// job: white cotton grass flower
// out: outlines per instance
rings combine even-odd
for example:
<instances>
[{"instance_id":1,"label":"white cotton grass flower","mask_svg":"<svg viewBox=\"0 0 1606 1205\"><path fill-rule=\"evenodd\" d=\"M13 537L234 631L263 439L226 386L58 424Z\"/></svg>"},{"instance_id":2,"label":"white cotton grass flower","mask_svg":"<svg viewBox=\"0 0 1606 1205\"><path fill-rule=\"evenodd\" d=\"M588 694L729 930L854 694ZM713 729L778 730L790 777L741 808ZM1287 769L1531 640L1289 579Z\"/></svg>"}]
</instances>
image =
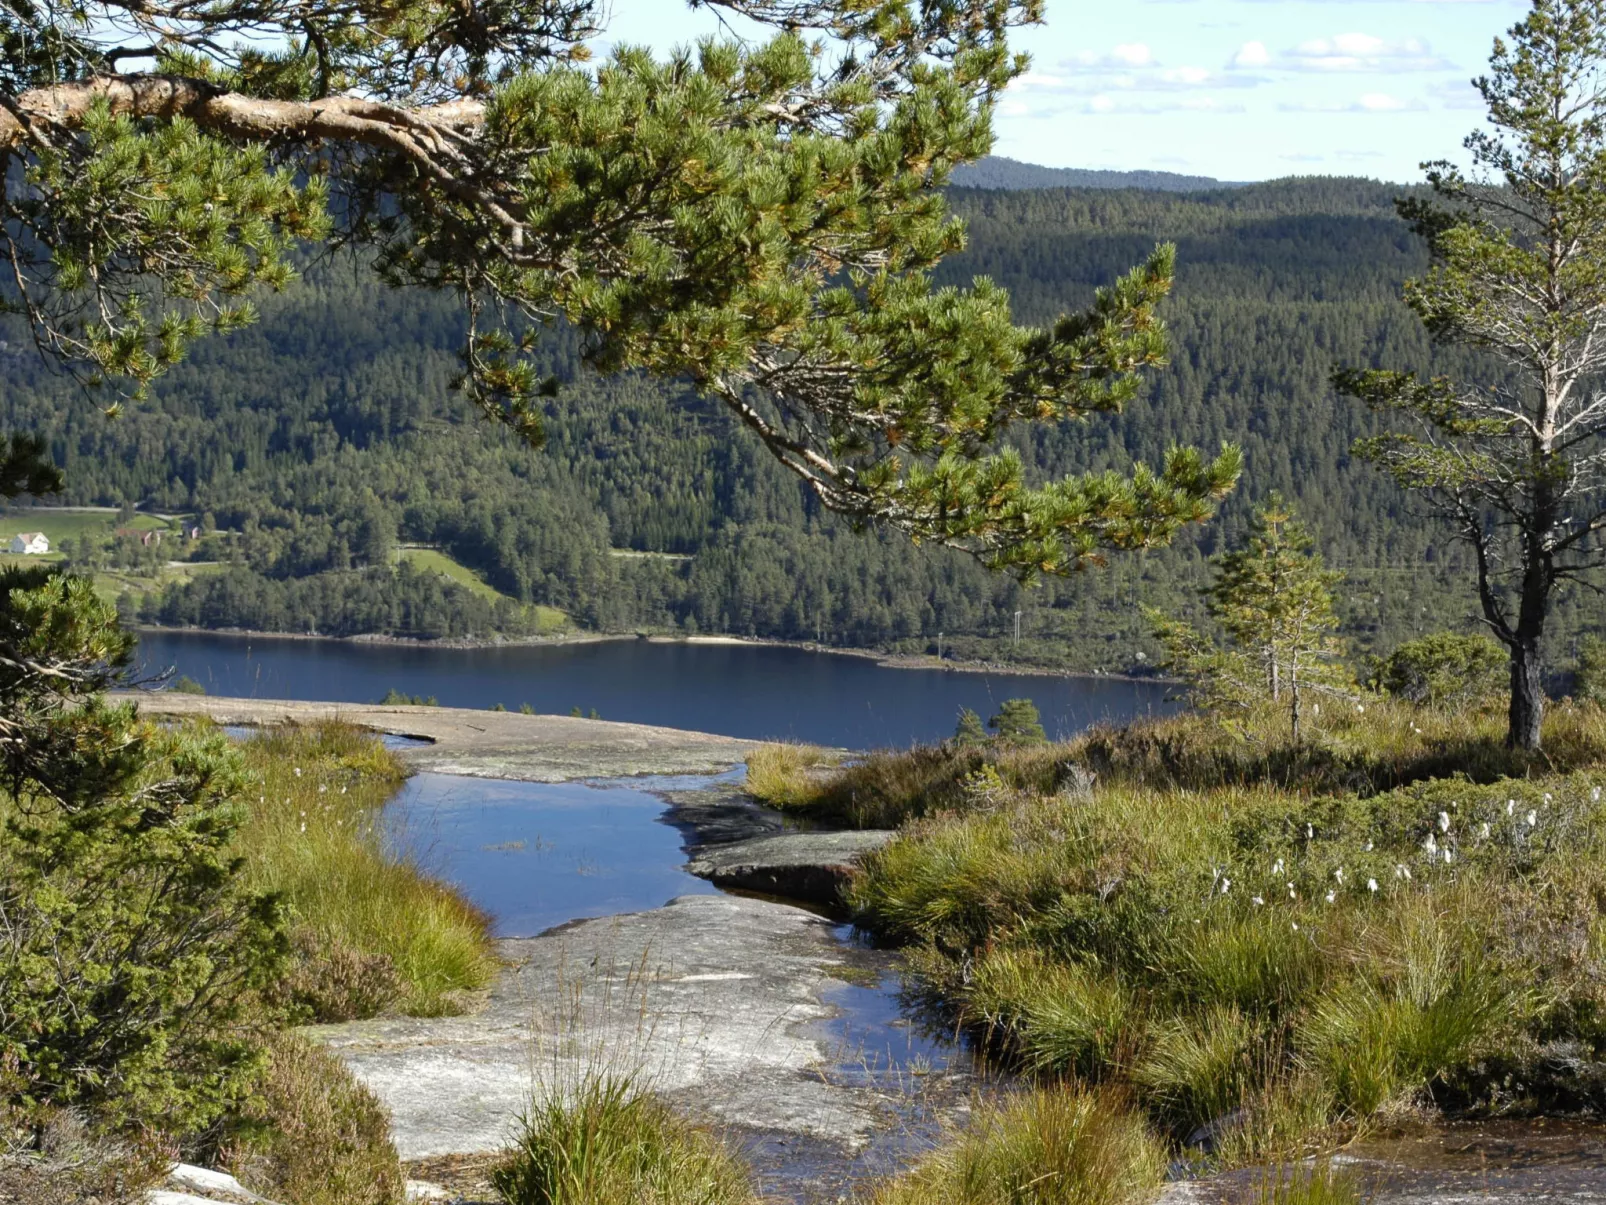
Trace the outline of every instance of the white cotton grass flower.
<instances>
[{"instance_id":1,"label":"white cotton grass flower","mask_svg":"<svg viewBox=\"0 0 1606 1205\"><path fill-rule=\"evenodd\" d=\"M302 769L299 767L295 767L293 771L296 778L300 778L302 775Z\"/></svg>"},{"instance_id":2,"label":"white cotton grass flower","mask_svg":"<svg viewBox=\"0 0 1606 1205\"><path fill-rule=\"evenodd\" d=\"M1285 870L1285 859L1279 858L1273 866L1272 871L1273 875L1280 875Z\"/></svg>"},{"instance_id":3,"label":"white cotton grass flower","mask_svg":"<svg viewBox=\"0 0 1606 1205\"><path fill-rule=\"evenodd\" d=\"M1446 847L1442 852L1444 864L1450 864L1452 860L1452 850Z\"/></svg>"},{"instance_id":4,"label":"white cotton grass flower","mask_svg":"<svg viewBox=\"0 0 1606 1205\"><path fill-rule=\"evenodd\" d=\"M1506 807L1506 813L1508 817L1514 814L1516 806L1516 801L1513 799L1508 799Z\"/></svg>"},{"instance_id":5,"label":"white cotton grass flower","mask_svg":"<svg viewBox=\"0 0 1606 1205\"><path fill-rule=\"evenodd\" d=\"M1288 886L1288 895L1291 900L1297 899L1297 892L1291 882Z\"/></svg>"},{"instance_id":6,"label":"white cotton grass flower","mask_svg":"<svg viewBox=\"0 0 1606 1205\"><path fill-rule=\"evenodd\" d=\"M1333 904L1336 900L1336 892L1330 890L1325 897L1327 904Z\"/></svg>"},{"instance_id":7,"label":"white cotton grass flower","mask_svg":"<svg viewBox=\"0 0 1606 1205\"><path fill-rule=\"evenodd\" d=\"M1480 838L1485 840L1489 838L1491 834L1491 825L1487 822L1483 822L1480 828Z\"/></svg>"},{"instance_id":8,"label":"white cotton grass flower","mask_svg":"<svg viewBox=\"0 0 1606 1205\"><path fill-rule=\"evenodd\" d=\"M1344 876L1343 867L1335 868L1334 874L1335 880L1341 885L1344 883Z\"/></svg>"},{"instance_id":9,"label":"white cotton grass flower","mask_svg":"<svg viewBox=\"0 0 1606 1205\"><path fill-rule=\"evenodd\" d=\"M1308 823L1307 825L1306 832L1307 840L1314 840L1314 829L1313 825Z\"/></svg>"},{"instance_id":10,"label":"white cotton grass flower","mask_svg":"<svg viewBox=\"0 0 1606 1205\"><path fill-rule=\"evenodd\" d=\"M1355 708L1357 714L1364 714L1365 709L1362 704L1356 703Z\"/></svg>"},{"instance_id":11,"label":"white cotton grass flower","mask_svg":"<svg viewBox=\"0 0 1606 1205\"><path fill-rule=\"evenodd\" d=\"M1527 823L1530 828L1536 827L1537 822L1537 810L1530 810L1527 814Z\"/></svg>"},{"instance_id":12,"label":"white cotton grass flower","mask_svg":"<svg viewBox=\"0 0 1606 1205\"><path fill-rule=\"evenodd\" d=\"M1450 826L1450 818L1448 812L1442 810L1439 814L1439 827L1441 832L1448 833Z\"/></svg>"},{"instance_id":13,"label":"white cotton grass flower","mask_svg":"<svg viewBox=\"0 0 1606 1205\"><path fill-rule=\"evenodd\" d=\"M1223 878L1220 883L1220 891L1222 894L1226 894L1230 891L1231 882L1230 878Z\"/></svg>"},{"instance_id":14,"label":"white cotton grass flower","mask_svg":"<svg viewBox=\"0 0 1606 1205\"><path fill-rule=\"evenodd\" d=\"M1253 896L1251 902L1256 906L1263 906L1265 902L1264 898L1260 896Z\"/></svg>"},{"instance_id":15,"label":"white cotton grass flower","mask_svg":"<svg viewBox=\"0 0 1606 1205\"><path fill-rule=\"evenodd\" d=\"M1374 842L1369 840L1365 847L1366 852L1372 852L1375 847Z\"/></svg>"},{"instance_id":16,"label":"white cotton grass flower","mask_svg":"<svg viewBox=\"0 0 1606 1205\"><path fill-rule=\"evenodd\" d=\"M1601 795L1601 788L1598 786L1594 786L1591 791L1591 800L1594 802L1599 802Z\"/></svg>"},{"instance_id":17,"label":"white cotton grass flower","mask_svg":"<svg viewBox=\"0 0 1606 1205\"><path fill-rule=\"evenodd\" d=\"M1424 850L1430 857L1436 854L1438 848L1435 836L1430 832L1422 846Z\"/></svg>"},{"instance_id":18,"label":"white cotton grass flower","mask_svg":"<svg viewBox=\"0 0 1606 1205\"><path fill-rule=\"evenodd\" d=\"M1298 932L1300 927L1297 922L1291 922L1291 927L1294 932Z\"/></svg>"},{"instance_id":19,"label":"white cotton grass flower","mask_svg":"<svg viewBox=\"0 0 1606 1205\"><path fill-rule=\"evenodd\" d=\"M1367 884L1369 891L1375 893L1380 889L1377 881L1375 878L1369 878Z\"/></svg>"}]
</instances>

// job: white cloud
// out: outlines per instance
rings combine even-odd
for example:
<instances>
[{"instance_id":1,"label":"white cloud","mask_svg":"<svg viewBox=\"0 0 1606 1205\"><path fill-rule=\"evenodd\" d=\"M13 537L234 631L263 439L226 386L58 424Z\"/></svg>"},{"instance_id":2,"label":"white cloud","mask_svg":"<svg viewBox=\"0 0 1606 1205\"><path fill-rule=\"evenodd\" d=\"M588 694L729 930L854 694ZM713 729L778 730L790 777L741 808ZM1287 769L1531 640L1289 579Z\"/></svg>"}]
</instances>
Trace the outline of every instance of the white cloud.
<instances>
[{"instance_id":1,"label":"white cloud","mask_svg":"<svg viewBox=\"0 0 1606 1205\"><path fill-rule=\"evenodd\" d=\"M1366 92L1350 101L1326 102L1283 102L1278 106L1281 111L1319 113L1393 113L1426 109L1426 105L1421 100L1405 100L1388 93L1378 92Z\"/></svg>"},{"instance_id":2,"label":"white cloud","mask_svg":"<svg viewBox=\"0 0 1606 1205\"><path fill-rule=\"evenodd\" d=\"M1181 96L1159 101L1147 101L1101 93L1090 98L1083 109L1087 113L1097 115L1151 115L1178 112L1236 114L1246 112L1242 105L1224 103L1211 96Z\"/></svg>"},{"instance_id":3,"label":"white cloud","mask_svg":"<svg viewBox=\"0 0 1606 1205\"><path fill-rule=\"evenodd\" d=\"M1371 72L1392 74L1404 71L1437 71L1449 68L1453 65L1437 56L1426 41L1418 38L1406 38L1394 41L1363 32L1352 32L1307 40L1274 55L1262 41L1245 42L1231 60L1230 67L1235 70L1273 70L1325 73Z\"/></svg>"},{"instance_id":4,"label":"white cloud","mask_svg":"<svg viewBox=\"0 0 1606 1205\"><path fill-rule=\"evenodd\" d=\"M1107 94L1113 92L1164 92L1253 87L1264 81L1240 72L1230 73L1196 65L1164 66L1145 43L1119 44L1107 52L1087 51L1061 61L1050 71L1031 70L1017 82L1019 88L1079 95Z\"/></svg>"},{"instance_id":5,"label":"white cloud","mask_svg":"<svg viewBox=\"0 0 1606 1205\"><path fill-rule=\"evenodd\" d=\"M1251 41L1243 44L1233 57L1230 65L1235 68L1246 69L1257 69L1269 66L1273 60L1264 42Z\"/></svg>"}]
</instances>

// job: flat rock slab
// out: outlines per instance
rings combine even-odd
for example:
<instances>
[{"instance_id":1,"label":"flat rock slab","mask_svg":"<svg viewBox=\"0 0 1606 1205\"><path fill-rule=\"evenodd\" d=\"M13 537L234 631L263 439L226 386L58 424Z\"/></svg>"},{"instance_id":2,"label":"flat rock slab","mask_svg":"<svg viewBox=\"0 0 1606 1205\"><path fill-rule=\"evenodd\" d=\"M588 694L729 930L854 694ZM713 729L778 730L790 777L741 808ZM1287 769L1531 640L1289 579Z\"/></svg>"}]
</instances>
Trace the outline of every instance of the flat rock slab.
<instances>
[{"instance_id":1,"label":"flat rock slab","mask_svg":"<svg viewBox=\"0 0 1606 1205\"><path fill-rule=\"evenodd\" d=\"M897 833L883 830L825 832L792 832L697 849L687 870L723 888L750 891L830 906L840 903L841 892L851 878L860 857L887 844Z\"/></svg>"},{"instance_id":2,"label":"flat rock slab","mask_svg":"<svg viewBox=\"0 0 1606 1205\"><path fill-rule=\"evenodd\" d=\"M492 990L486 1009L475 1015L442 1019L386 1019L312 1028L306 1032L338 1053L391 1111L397 1151L408 1160L500 1150L537 1092L564 1091L597 1069L633 1075L691 1112L727 1126L828 1139L849 1146L866 1141L877 1121L877 1091L833 1084L817 1070L829 1055L817 1024L833 1014L821 994L847 973L857 952L836 939L829 922L806 911L765 901L723 896L683 896L656 910L570 924L542 936L498 943L509 966Z\"/></svg>"},{"instance_id":3,"label":"flat rock slab","mask_svg":"<svg viewBox=\"0 0 1606 1205\"><path fill-rule=\"evenodd\" d=\"M1606 1127L1596 1123L1567 1120L1493 1120L1428 1126L1418 1133L1376 1137L1360 1142L1333 1157L1333 1166L1358 1178L1363 1200L1376 1205L1600 1205L1606 1202ZM1256 1205L1264 1172L1255 1168L1168 1186L1157 1205Z\"/></svg>"},{"instance_id":4,"label":"flat rock slab","mask_svg":"<svg viewBox=\"0 0 1606 1205\"><path fill-rule=\"evenodd\" d=\"M723 736L644 725L570 717L434 707L240 699L162 692L139 693L140 709L147 714L178 717L204 715L221 724L254 726L333 719L384 733L417 738L428 743L399 751L416 768L437 773L543 782L644 775L714 775L744 761L758 743Z\"/></svg>"}]
</instances>

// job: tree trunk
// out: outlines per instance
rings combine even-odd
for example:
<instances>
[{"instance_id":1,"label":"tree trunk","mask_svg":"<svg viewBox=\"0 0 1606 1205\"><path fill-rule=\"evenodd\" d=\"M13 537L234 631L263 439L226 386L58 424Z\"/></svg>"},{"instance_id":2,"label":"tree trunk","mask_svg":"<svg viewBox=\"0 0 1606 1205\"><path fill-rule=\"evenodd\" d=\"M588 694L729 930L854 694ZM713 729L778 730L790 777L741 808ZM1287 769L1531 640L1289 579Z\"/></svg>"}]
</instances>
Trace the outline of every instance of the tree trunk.
<instances>
[{"instance_id":1,"label":"tree trunk","mask_svg":"<svg viewBox=\"0 0 1606 1205\"><path fill-rule=\"evenodd\" d=\"M1545 699L1542 681L1542 668L1537 641L1520 641L1510 647L1510 682L1511 686L1507 746L1537 753L1541 749L1542 737L1541 733Z\"/></svg>"}]
</instances>

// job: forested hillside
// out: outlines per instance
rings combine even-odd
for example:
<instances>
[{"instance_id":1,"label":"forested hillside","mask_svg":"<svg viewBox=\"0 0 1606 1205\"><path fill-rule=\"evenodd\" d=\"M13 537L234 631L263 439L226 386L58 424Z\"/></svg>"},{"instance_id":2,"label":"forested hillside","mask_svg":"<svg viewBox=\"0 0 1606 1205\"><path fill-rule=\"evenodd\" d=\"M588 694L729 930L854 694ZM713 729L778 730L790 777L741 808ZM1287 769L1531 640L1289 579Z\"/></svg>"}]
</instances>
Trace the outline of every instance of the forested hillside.
<instances>
[{"instance_id":1,"label":"forested hillside","mask_svg":"<svg viewBox=\"0 0 1606 1205\"><path fill-rule=\"evenodd\" d=\"M953 191L953 207L970 222L971 249L942 268L953 281L985 273L1011 289L1020 319L1044 323L1138 261L1161 239L1178 242L1180 274L1167 314L1173 333L1172 363L1125 414L1042 434L1026 451L1044 474L1156 461L1169 443L1244 445L1246 480L1219 520L1170 549L1025 591L956 555L852 531L820 511L722 411L677 388L636 378L601 380L579 374L571 337L552 334L548 368L568 383L550 407L547 449L532 452L477 418L450 391L461 330L451 305L423 294L390 292L346 260L309 265L302 283L262 302L262 321L238 334L201 343L191 359L157 384L152 402L112 420L41 367L18 327L1 350L4 427L45 432L68 473L68 502L190 514L213 535L184 554L228 564L123 597L125 610L148 622L347 634L374 630L427 636L530 632L545 622L527 603L559 608L585 628L731 633L918 650L994 655L1086 668L1129 669L1154 657L1136 601L1194 612L1204 556L1242 527L1251 501L1276 488L1295 500L1334 564L1350 572L1342 606L1357 649L1468 621L1470 582L1451 545L1414 518L1393 486L1347 453L1374 419L1327 387L1333 362L1429 365L1428 339L1398 299L1400 281L1423 266L1422 251L1394 214L1390 188L1361 180L1308 179L1194 193L1095 190ZM394 559L397 543L431 546L477 573L503 600ZM1588 598L1563 600L1561 640L1596 622ZM84 539L68 555L96 567L136 554ZM1019 608L1025 637L1017 651L1005 637Z\"/></svg>"}]
</instances>

